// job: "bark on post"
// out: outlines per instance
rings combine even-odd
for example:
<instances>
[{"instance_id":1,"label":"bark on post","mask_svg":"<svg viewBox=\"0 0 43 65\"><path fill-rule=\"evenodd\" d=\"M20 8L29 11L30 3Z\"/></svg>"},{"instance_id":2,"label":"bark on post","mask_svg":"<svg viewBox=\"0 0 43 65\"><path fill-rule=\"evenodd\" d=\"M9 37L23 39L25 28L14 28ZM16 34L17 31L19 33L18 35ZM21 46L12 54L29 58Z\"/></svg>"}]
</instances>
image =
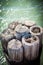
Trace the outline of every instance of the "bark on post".
<instances>
[{"instance_id":1,"label":"bark on post","mask_svg":"<svg viewBox=\"0 0 43 65\"><path fill-rule=\"evenodd\" d=\"M37 58L39 54L39 38L36 36L32 36L31 38L27 38L27 40L24 36L22 39L22 43L24 48L24 56L27 60L31 61L29 60L33 60Z\"/></svg>"},{"instance_id":2,"label":"bark on post","mask_svg":"<svg viewBox=\"0 0 43 65\"><path fill-rule=\"evenodd\" d=\"M12 39L12 40L8 42L8 48L7 46L9 56L11 59L12 60L16 62L21 62L23 59L23 50L22 45L20 41L16 39Z\"/></svg>"}]
</instances>

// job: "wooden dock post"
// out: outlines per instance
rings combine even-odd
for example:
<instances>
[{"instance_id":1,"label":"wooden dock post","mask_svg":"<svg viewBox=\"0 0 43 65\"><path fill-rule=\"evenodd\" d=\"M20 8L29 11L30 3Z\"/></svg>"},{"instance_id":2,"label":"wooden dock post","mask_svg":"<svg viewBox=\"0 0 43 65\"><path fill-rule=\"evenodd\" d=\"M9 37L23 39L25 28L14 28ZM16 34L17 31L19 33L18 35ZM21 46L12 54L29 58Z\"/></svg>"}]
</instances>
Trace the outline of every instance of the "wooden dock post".
<instances>
[{"instance_id":1,"label":"wooden dock post","mask_svg":"<svg viewBox=\"0 0 43 65\"><path fill-rule=\"evenodd\" d=\"M39 54L39 38L36 36L32 36L31 38L27 38L27 40L24 36L22 39L22 43L24 48L24 56L29 62L29 60L33 60L37 58Z\"/></svg>"},{"instance_id":2,"label":"wooden dock post","mask_svg":"<svg viewBox=\"0 0 43 65\"><path fill-rule=\"evenodd\" d=\"M8 54L12 61L19 62L21 62L23 59L23 49L22 45L20 41L16 39L12 39L12 40L8 42L8 48L7 46L8 52Z\"/></svg>"},{"instance_id":3,"label":"wooden dock post","mask_svg":"<svg viewBox=\"0 0 43 65\"><path fill-rule=\"evenodd\" d=\"M3 51L7 52L7 45L9 41L13 38L14 38L13 33L14 32L10 29L8 28L4 30L1 35L1 39L3 50Z\"/></svg>"},{"instance_id":4,"label":"wooden dock post","mask_svg":"<svg viewBox=\"0 0 43 65\"><path fill-rule=\"evenodd\" d=\"M39 51L39 56L41 56L42 48L42 35L43 37L42 27L38 26L32 26L30 29L30 33L35 36L38 36L39 38L40 45L39 48L40 48Z\"/></svg>"}]
</instances>

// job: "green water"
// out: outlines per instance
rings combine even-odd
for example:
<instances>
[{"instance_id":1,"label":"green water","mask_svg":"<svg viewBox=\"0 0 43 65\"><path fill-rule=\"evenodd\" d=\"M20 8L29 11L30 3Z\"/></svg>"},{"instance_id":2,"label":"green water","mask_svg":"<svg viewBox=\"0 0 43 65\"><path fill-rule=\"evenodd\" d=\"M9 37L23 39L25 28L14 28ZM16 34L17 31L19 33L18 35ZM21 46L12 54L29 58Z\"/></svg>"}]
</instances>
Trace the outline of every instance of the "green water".
<instances>
[{"instance_id":1,"label":"green water","mask_svg":"<svg viewBox=\"0 0 43 65\"><path fill-rule=\"evenodd\" d=\"M30 20L35 21L37 25L39 25L43 27L43 4L42 0L36 1L38 0L0 0L0 33L6 28L9 26L7 25L13 21L19 20L17 21L22 20ZM2 50L1 41L0 44L0 65L7 65L6 60L3 54ZM42 51L41 61L41 65L43 65L43 53Z\"/></svg>"}]
</instances>

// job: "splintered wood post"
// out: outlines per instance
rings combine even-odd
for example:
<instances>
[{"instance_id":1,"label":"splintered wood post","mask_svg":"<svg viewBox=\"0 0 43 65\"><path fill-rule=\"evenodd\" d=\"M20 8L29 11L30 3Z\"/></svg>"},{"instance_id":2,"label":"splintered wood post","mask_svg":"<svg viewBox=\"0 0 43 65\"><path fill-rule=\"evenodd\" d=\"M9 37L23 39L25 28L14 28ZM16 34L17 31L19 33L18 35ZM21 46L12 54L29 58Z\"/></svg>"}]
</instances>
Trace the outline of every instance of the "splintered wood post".
<instances>
[{"instance_id":1,"label":"splintered wood post","mask_svg":"<svg viewBox=\"0 0 43 65\"><path fill-rule=\"evenodd\" d=\"M23 20L18 22L24 26L27 26L30 32L30 27L35 26L36 26L36 25L35 21L27 20Z\"/></svg>"},{"instance_id":2,"label":"splintered wood post","mask_svg":"<svg viewBox=\"0 0 43 65\"><path fill-rule=\"evenodd\" d=\"M13 34L17 37L16 38L20 40L22 36L22 33L26 32L30 32L29 31L28 27L21 25L23 24L18 24L15 29L15 32L17 33Z\"/></svg>"},{"instance_id":3,"label":"splintered wood post","mask_svg":"<svg viewBox=\"0 0 43 65\"><path fill-rule=\"evenodd\" d=\"M27 38L27 40L24 36L22 39L22 43L24 48L24 57L28 60L33 60L37 58L39 54L39 38L36 36L32 36L31 38Z\"/></svg>"},{"instance_id":4,"label":"splintered wood post","mask_svg":"<svg viewBox=\"0 0 43 65\"><path fill-rule=\"evenodd\" d=\"M32 26L30 29L30 33L35 36L38 36L39 38L40 45L39 46L39 56L41 56L42 48L42 38L43 34L42 27L38 26Z\"/></svg>"},{"instance_id":5,"label":"splintered wood post","mask_svg":"<svg viewBox=\"0 0 43 65\"><path fill-rule=\"evenodd\" d=\"M1 39L3 50L7 51L7 47L8 41L10 41L14 36L13 35L13 31L10 29L8 28L6 29L2 32Z\"/></svg>"},{"instance_id":6,"label":"splintered wood post","mask_svg":"<svg viewBox=\"0 0 43 65\"><path fill-rule=\"evenodd\" d=\"M8 25L8 29L9 28L13 30L15 29L15 27L19 24L16 20L16 23L15 21L11 23Z\"/></svg>"},{"instance_id":7,"label":"splintered wood post","mask_svg":"<svg viewBox=\"0 0 43 65\"><path fill-rule=\"evenodd\" d=\"M16 39L12 39L12 40L8 42L8 48L7 46L9 56L11 59L12 60L16 62L21 62L23 59L23 49L22 45L20 41Z\"/></svg>"},{"instance_id":8,"label":"splintered wood post","mask_svg":"<svg viewBox=\"0 0 43 65\"><path fill-rule=\"evenodd\" d=\"M30 33L33 35L35 35L39 37L40 41L41 44L42 42L42 38L43 32L42 31L42 27L38 26L32 26L30 29Z\"/></svg>"},{"instance_id":9,"label":"splintered wood post","mask_svg":"<svg viewBox=\"0 0 43 65\"><path fill-rule=\"evenodd\" d=\"M18 24L15 29L15 31L22 33L23 32L27 32L29 30L27 26L23 26L22 24Z\"/></svg>"},{"instance_id":10,"label":"splintered wood post","mask_svg":"<svg viewBox=\"0 0 43 65\"><path fill-rule=\"evenodd\" d=\"M35 26L37 24L33 21L29 20L25 20L24 22L24 26L25 24L30 30L30 27Z\"/></svg>"}]
</instances>

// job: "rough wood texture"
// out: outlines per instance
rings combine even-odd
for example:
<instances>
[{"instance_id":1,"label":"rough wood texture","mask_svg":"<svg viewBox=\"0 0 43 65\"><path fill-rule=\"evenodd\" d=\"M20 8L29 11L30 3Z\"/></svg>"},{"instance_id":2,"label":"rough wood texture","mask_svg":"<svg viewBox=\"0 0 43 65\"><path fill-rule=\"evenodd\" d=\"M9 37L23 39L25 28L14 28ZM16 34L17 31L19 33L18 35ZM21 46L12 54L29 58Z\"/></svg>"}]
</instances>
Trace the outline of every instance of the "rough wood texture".
<instances>
[{"instance_id":1,"label":"rough wood texture","mask_svg":"<svg viewBox=\"0 0 43 65\"><path fill-rule=\"evenodd\" d=\"M24 49L24 55L27 60L33 60L38 57L39 51L39 39L36 35L34 39L34 37L26 39L25 38L24 36L22 39L22 41ZM36 38L36 39L35 40L35 38Z\"/></svg>"},{"instance_id":2,"label":"rough wood texture","mask_svg":"<svg viewBox=\"0 0 43 65\"><path fill-rule=\"evenodd\" d=\"M17 65L21 65L23 63L25 65L25 63L30 63L32 65L32 63L33 63L33 65L37 65L36 63L37 63L38 60L40 60L40 56L41 56L41 50L42 50L42 29L38 26L38 29L36 29L32 31L33 28L34 28L34 26L37 27L35 23L33 23L33 21L23 21L21 23L19 22L19 23L18 22L13 22L11 24L9 24L8 28L6 30L3 31L1 37L2 46L4 51L4 50L5 56L8 62L12 65L18 64ZM31 38L30 31L32 35L34 35L34 37L37 37L38 36L39 38L36 39L36 38ZM39 44L39 40L40 40L40 44ZM36 33L33 33L33 31ZM27 36L26 39L25 36ZM20 37L22 40L20 40ZM23 44L21 44L21 41ZM25 56L24 58L23 56ZM22 60L24 61L22 62ZM39 32L41 32L39 33ZM22 38L22 37L24 37ZM27 39L27 38L29 38ZM17 39L19 39L17 40ZM39 45L41 45L39 46ZM24 46L22 47L22 46ZM23 47L25 47L23 48ZM6 52L8 52L6 53ZM23 53L25 53L23 54ZM27 58L25 59L25 58ZM36 61L34 62L34 61ZM31 62L33 62L31 63ZM32 26L32 27L31 27ZM40 28L40 29L39 28ZM39 29L39 30L38 29ZM38 30L38 31L37 30ZM41 31L40 30L41 30ZM17 33L16 33L17 32ZM37 34L36 34L37 33ZM25 38L25 39L24 38ZM19 40L20 40L20 41ZM39 63L39 62L38 62ZM27 64L26 65L27 65Z\"/></svg>"},{"instance_id":3,"label":"rough wood texture","mask_svg":"<svg viewBox=\"0 0 43 65\"><path fill-rule=\"evenodd\" d=\"M27 20L27 22L26 20L24 24L27 26L28 26L29 29L31 27L37 24L33 21L29 20Z\"/></svg>"},{"instance_id":4,"label":"rough wood texture","mask_svg":"<svg viewBox=\"0 0 43 65\"><path fill-rule=\"evenodd\" d=\"M28 27L21 25L23 24L18 24L15 29L15 31L20 32L20 33L29 31Z\"/></svg>"},{"instance_id":5,"label":"rough wood texture","mask_svg":"<svg viewBox=\"0 0 43 65\"><path fill-rule=\"evenodd\" d=\"M24 26L20 24L18 24L15 29L16 33L13 35L17 36L15 37L20 40L23 35L22 33L25 32L29 32L29 31L28 27Z\"/></svg>"},{"instance_id":6,"label":"rough wood texture","mask_svg":"<svg viewBox=\"0 0 43 65\"><path fill-rule=\"evenodd\" d=\"M42 27L38 26L34 26L30 28L30 33L35 36L38 36L39 38L39 44L40 42L39 49L39 56L41 56L42 48L42 44L43 36L43 32ZM39 28L41 30L39 31L37 32L38 31L36 30L35 30L37 33L36 33L35 34L33 29L35 28Z\"/></svg>"},{"instance_id":7,"label":"rough wood texture","mask_svg":"<svg viewBox=\"0 0 43 65\"><path fill-rule=\"evenodd\" d=\"M27 20L25 20L18 22L24 26L27 26L30 32L30 27L35 26L36 26L36 25L35 21Z\"/></svg>"},{"instance_id":8,"label":"rough wood texture","mask_svg":"<svg viewBox=\"0 0 43 65\"><path fill-rule=\"evenodd\" d=\"M8 44L8 48L7 46L8 52L8 53L10 57L13 61L19 62L23 60L23 50L21 42L18 40L15 39L11 40Z\"/></svg>"},{"instance_id":9,"label":"rough wood texture","mask_svg":"<svg viewBox=\"0 0 43 65\"><path fill-rule=\"evenodd\" d=\"M13 31L12 30L8 28L9 29L7 29L2 32L1 39L3 50L7 51L7 47L8 41L10 41L13 37Z\"/></svg>"},{"instance_id":10,"label":"rough wood texture","mask_svg":"<svg viewBox=\"0 0 43 65\"><path fill-rule=\"evenodd\" d=\"M18 22L21 23L23 25L30 27L36 25L35 21L27 20L23 20Z\"/></svg>"},{"instance_id":11,"label":"rough wood texture","mask_svg":"<svg viewBox=\"0 0 43 65\"><path fill-rule=\"evenodd\" d=\"M42 28L40 26L33 26L30 28L30 33L35 36L35 35L39 37L40 40L40 44L42 44L42 36L43 36ZM40 45L40 46L42 46Z\"/></svg>"},{"instance_id":12,"label":"rough wood texture","mask_svg":"<svg viewBox=\"0 0 43 65\"><path fill-rule=\"evenodd\" d=\"M15 29L15 27L19 24L16 20L16 22L13 22L8 25L9 28L13 30Z\"/></svg>"}]
</instances>

